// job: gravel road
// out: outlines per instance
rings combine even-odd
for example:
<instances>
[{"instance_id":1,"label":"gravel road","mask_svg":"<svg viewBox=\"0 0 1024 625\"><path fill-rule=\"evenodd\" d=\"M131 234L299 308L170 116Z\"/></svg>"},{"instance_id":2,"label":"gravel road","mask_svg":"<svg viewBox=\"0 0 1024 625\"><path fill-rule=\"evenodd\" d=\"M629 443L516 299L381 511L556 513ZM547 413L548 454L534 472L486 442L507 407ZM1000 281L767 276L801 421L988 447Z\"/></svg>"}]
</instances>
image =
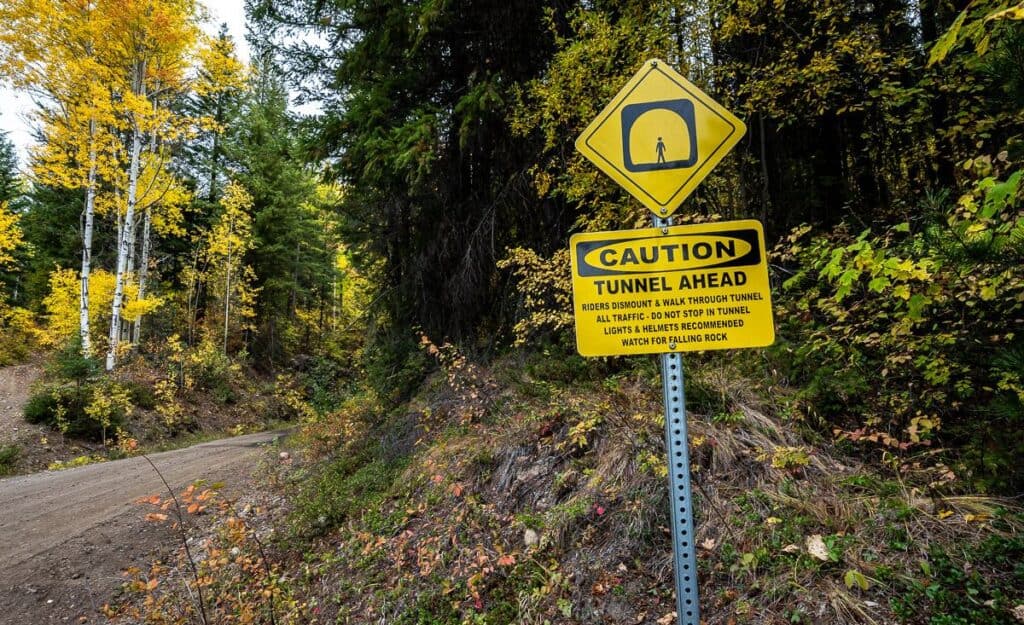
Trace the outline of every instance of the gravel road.
<instances>
[{"instance_id":1,"label":"gravel road","mask_svg":"<svg viewBox=\"0 0 1024 625\"><path fill-rule=\"evenodd\" d=\"M140 497L167 492L158 475L144 458L137 457L57 472L46 472L0 480L0 623L25 625L48 623L95 623L104 621L96 612L122 584L121 571L130 566L146 567L153 559L169 552L175 545L174 537L165 525L144 522L143 517L148 510L134 503ZM226 482L228 493L248 487L248 478L261 454L260 447L284 435L279 431L219 440L149 456L176 492L198 479Z\"/></svg>"}]
</instances>

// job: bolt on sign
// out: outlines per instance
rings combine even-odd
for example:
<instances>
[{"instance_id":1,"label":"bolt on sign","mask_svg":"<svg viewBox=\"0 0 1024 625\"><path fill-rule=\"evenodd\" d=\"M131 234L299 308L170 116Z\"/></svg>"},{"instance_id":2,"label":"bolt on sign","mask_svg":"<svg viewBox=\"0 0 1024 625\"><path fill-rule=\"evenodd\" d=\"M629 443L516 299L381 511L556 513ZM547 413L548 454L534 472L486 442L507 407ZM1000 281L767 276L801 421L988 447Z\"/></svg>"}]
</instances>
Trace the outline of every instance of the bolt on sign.
<instances>
[{"instance_id":1,"label":"bolt on sign","mask_svg":"<svg viewBox=\"0 0 1024 625\"><path fill-rule=\"evenodd\" d=\"M578 352L585 356L629 355L769 346L775 339L763 231L759 221L744 220L706 224L578 234L570 238L573 298Z\"/></svg>"},{"instance_id":2,"label":"bolt on sign","mask_svg":"<svg viewBox=\"0 0 1024 625\"><path fill-rule=\"evenodd\" d=\"M575 144L579 151L659 217L669 217L742 137L746 132L745 124L664 62L652 59L644 65L580 135Z\"/></svg>"},{"instance_id":3,"label":"bolt on sign","mask_svg":"<svg viewBox=\"0 0 1024 625\"><path fill-rule=\"evenodd\" d=\"M654 228L577 234L570 238L574 311L578 350L584 357L660 353L676 597L676 614L679 625L701 625L691 478L681 352L767 346L775 339L762 224L754 220L675 226L671 215L746 132L743 123L665 63L655 59L646 63L577 139L576 148L654 213Z\"/></svg>"}]
</instances>

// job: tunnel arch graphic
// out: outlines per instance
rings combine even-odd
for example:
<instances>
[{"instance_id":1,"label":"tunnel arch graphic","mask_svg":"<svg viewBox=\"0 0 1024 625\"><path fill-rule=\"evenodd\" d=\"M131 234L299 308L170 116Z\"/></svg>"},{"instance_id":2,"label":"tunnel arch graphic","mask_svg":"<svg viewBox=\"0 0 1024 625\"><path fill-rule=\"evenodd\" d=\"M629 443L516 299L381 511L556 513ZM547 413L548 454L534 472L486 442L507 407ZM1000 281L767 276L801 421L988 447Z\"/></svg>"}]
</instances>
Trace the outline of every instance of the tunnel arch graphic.
<instances>
[{"instance_id":1,"label":"tunnel arch graphic","mask_svg":"<svg viewBox=\"0 0 1024 625\"><path fill-rule=\"evenodd\" d=\"M698 152L694 103L687 98L670 100L629 104L622 108L620 114L622 137L623 164L626 170L632 172L641 172L691 168L698 162ZM663 136L688 142L689 148L687 159L666 161L663 157L664 145L660 136L655 159L651 161L635 160L632 152L630 138L634 124L644 114L656 110L665 110L675 114L680 118L685 128L685 136L679 137L665 129Z\"/></svg>"}]
</instances>

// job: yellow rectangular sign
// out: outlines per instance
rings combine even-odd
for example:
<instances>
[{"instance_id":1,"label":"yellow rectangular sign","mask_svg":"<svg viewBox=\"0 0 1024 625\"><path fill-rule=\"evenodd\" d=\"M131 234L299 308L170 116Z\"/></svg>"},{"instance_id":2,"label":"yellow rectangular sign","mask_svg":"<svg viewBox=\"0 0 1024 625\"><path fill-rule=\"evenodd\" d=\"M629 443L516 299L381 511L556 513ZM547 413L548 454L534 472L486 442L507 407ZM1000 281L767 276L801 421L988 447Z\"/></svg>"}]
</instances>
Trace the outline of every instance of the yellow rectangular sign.
<instances>
[{"instance_id":1,"label":"yellow rectangular sign","mask_svg":"<svg viewBox=\"0 0 1024 625\"><path fill-rule=\"evenodd\" d=\"M570 239L574 312L578 352L585 356L610 356L758 347L774 343L774 328L763 229L756 219L705 224L577 234Z\"/></svg>"}]
</instances>

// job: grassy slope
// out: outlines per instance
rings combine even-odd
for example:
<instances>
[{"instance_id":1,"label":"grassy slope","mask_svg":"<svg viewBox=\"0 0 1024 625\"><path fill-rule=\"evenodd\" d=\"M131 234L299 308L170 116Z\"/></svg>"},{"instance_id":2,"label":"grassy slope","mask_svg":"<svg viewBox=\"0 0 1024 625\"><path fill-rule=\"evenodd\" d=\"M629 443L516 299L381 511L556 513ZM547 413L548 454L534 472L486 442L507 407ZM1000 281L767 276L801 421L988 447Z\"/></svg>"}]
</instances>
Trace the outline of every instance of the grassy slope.
<instances>
[{"instance_id":1,"label":"grassy slope","mask_svg":"<svg viewBox=\"0 0 1024 625\"><path fill-rule=\"evenodd\" d=\"M653 360L635 359L634 368L608 376L572 357L510 356L483 370L457 355L441 353L444 371L431 379L411 402L388 415L379 414L373 400L357 398L305 434L309 449L332 458L302 478L295 519L298 529L320 537L296 547L305 552L303 593L320 623L667 623L674 606L659 385ZM881 472L800 437L794 425L773 416L773 402L725 364L691 370L688 386L703 612L705 623L928 623L934 625L1019 622L1011 610L1024 602L1024 520L1010 502L971 496L939 497L933 476L911 461L895 459Z\"/></svg>"}]
</instances>

